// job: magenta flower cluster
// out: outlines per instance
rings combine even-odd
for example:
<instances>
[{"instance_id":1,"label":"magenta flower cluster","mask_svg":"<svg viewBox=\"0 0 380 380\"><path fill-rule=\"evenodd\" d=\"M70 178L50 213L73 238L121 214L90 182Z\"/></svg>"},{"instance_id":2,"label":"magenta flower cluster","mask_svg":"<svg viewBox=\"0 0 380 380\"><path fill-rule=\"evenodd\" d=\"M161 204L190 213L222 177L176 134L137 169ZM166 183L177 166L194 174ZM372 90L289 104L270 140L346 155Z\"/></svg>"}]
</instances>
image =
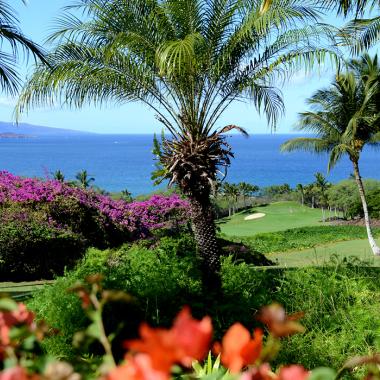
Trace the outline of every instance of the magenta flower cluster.
<instances>
[{"instance_id":1,"label":"magenta flower cluster","mask_svg":"<svg viewBox=\"0 0 380 380\"><path fill-rule=\"evenodd\" d=\"M34 178L24 178L17 176L5 171L0 171L0 204L8 202L28 203L51 202L60 197L73 197L79 202L89 207L97 209L99 213L105 216L115 223L131 231L142 230L150 230L164 227L167 223L174 220L177 223L183 223L188 220L188 202L182 199L176 194L168 196L156 195L145 201L128 203L122 200L114 200L108 196L99 194L92 190L87 190L66 184L56 180L42 180Z\"/></svg>"}]
</instances>

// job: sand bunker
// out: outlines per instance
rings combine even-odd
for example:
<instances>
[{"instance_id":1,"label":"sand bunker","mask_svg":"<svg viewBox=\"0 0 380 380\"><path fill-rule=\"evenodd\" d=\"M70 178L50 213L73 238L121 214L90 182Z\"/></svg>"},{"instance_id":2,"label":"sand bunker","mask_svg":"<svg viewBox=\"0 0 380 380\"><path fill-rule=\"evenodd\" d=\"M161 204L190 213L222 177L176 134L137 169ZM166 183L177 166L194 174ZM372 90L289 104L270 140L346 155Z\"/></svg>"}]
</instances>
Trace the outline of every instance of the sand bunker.
<instances>
[{"instance_id":1,"label":"sand bunker","mask_svg":"<svg viewBox=\"0 0 380 380\"><path fill-rule=\"evenodd\" d=\"M264 213L253 213L255 214L251 214L245 217L244 220L252 220L261 218L267 215Z\"/></svg>"}]
</instances>

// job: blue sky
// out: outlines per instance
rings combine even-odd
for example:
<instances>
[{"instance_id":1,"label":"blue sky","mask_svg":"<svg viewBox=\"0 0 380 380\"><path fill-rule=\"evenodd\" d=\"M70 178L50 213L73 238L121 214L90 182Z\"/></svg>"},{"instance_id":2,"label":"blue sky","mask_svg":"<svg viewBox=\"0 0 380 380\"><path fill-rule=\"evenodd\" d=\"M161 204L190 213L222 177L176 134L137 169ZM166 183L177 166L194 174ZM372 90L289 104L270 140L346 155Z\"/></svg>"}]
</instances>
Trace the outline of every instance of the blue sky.
<instances>
[{"instance_id":1,"label":"blue sky","mask_svg":"<svg viewBox=\"0 0 380 380\"><path fill-rule=\"evenodd\" d=\"M120 107L108 107L101 109L89 107L80 110L54 109L35 110L22 117L21 121L24 122L52 127L66 128L101 133L149 133L161 131L161 124L155 119L153 111L140 104L133 103ZM12 5L18 12L21 27L24 33L35 41L41 44L48 35L61 8L66 4L68 0L29 0L25 7L20 0L11 0ZM277 130L279 134L291 132L295 121L297 113L305 109L304 100L312 94L317 88L327 85L331 79L331 73L325 72L319 75L317 71L306 76L302 73L298 74L282 89L286 107L286 115L279 122ZM220 125L233 124L246 128L249 133L270 133L264 116L259 116L252 105L238 103L234 103L220 121ZM14 100L0 93L0 121L13 121L13 110ZM21 69L24 76L30 69L24 64Z\"/></svg>"}]
</instances>

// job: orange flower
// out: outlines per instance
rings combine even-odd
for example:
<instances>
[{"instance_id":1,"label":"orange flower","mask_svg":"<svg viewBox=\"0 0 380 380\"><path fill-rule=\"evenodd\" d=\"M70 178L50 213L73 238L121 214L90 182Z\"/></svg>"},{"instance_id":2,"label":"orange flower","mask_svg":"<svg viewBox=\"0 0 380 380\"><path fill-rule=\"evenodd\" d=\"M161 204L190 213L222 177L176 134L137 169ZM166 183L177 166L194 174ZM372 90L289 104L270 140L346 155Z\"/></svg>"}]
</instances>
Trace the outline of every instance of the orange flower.
<instances>
[{"instance_id":1,"label":"orange flower","mask_svg":"<svg viewBox=\"0 0 380 380\"><path fill-rule=\"evenodd\" d=\"M306 369L299 365L292 365L290 366L281 368L279 374L279 380L306 380L310 377L310 372L306 370Z\"/></svg>"},{"instance_id":2,"label":"orange flower","mask_svg":"<svg viewBox=\"0 0 380 380\"><path fill-rule=\"evenodd\" d=\"M258 321L259 320L268 326L268 328L273 335L277 337L282 337L292 335L298 333L304 332L304 327L296 321L303 317L304 313L298 313L291 315L287 316L284 308L280 305L275 303L275 304L270 305L262 308L258 317Z\"/></svg>"},{"instance_id":3,"label":"orange flower","mask_svg":"<svg viewBox=\"0 0 380 380\"><path fill-rule=\"evenodd\" d=\"M2 372L0 372L0 380L28 380L28 376L25 369L19 366L17 366L5 370Z\"/></svg>"},{"instance_id":4,"label":"orange flower","mask_svg":"<svg viewBox=\"0 0 380 380\"><path fill-rule=\"evenodd\" d=\"M32 312L28 311L25 305L19 302L17 310L4 312L0 312L0 356L4 348L4 347L10 345L11 341L9 335L9 333L12 327L25 324L31 328L33 324L34 315Z\"/></svg>"},{"instance_id":5,"label":"orange flower","mask_svg":"<svg viewBox=\"0 0 380 380\"><path fill-rule=\"evenodd\" d=\"M263 333L261 329L255 329L253 339L251 339L251 335L245 327L239 323L236 323L231 326L223 337L221 346L217 344L215 347L217 351L221 352L221 362L233 373L237 373L244 367L255 362L259 357L261 353L263 344L262 343Z\"/></svg>"},{"instance_id":6,"label":"orange flower","mask_svg":"<svg viewBox=\"0 0 380 380\"><path fill-rule=\"evenodd\" d=\"M169 380L169 376L168 372L164 372L155 370L152 366L152 362L150 357L146 354L137 354L137 355L128 357L126 362L112 370L108 375L107 380Z\"/></svg>"},{"instance_id":7,"label":"orange flower","mask_svg":"<svg viewBox=\"0 0 380 380\"><path fill-rule=\"evenodd\" d=\"M132 341L126 342L126 347L137 352L147 353L150 357L152 362L152 367L156 370L168 373L175 362L186 366L190 366L193 360L202 360L208 351L212 335L212 326L210 317L206 317L199 321L192 318L189 308L185 307L178 315L171 329L154 329L145 324L140 327L140 333L141 339Z\"/></svg>"}]
</instances>

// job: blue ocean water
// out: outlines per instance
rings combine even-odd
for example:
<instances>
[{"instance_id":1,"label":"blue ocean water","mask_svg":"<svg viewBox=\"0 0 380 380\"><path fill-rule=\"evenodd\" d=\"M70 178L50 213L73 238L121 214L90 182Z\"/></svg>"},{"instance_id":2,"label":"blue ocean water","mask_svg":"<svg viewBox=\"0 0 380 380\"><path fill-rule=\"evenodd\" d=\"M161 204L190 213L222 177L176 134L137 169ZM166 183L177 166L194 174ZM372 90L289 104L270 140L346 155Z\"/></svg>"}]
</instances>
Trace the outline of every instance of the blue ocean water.
<instances>
[{"instance_id":1,"label":"blue ocean water","mask_svg":"<svg viewBox=\"0 0 380 380\"><path fill-rule=\"evenodd\" d=\"M0 170L8 170L16 175L46 177L59 168L64 173L67 179L73 179L78 171L85 169L96 179L95 184L109 191L118 191L128 188L134 195L149 193L156 189L150 179L154 164L154 158L151 152L153 135L84 135L68 137L41 137L22 139L0 139ZM261 187L276 184L288 183L293 186L299 183L307 184L314 180L313 174L319 171L326 174L329 181L334 182L347 178L353 170L348 159L343 160L327 175L327 157L303 152L281 154L279 148L282 143L295 135L275 135L254 135L247 139L242 136L231 136L229 141L236 156L228 173L227 181L232 182L244 181L256 184ZM362 155L361 168L363 177L380 178L380 151L367 149Z\"/></svg>"}]
</instances>

